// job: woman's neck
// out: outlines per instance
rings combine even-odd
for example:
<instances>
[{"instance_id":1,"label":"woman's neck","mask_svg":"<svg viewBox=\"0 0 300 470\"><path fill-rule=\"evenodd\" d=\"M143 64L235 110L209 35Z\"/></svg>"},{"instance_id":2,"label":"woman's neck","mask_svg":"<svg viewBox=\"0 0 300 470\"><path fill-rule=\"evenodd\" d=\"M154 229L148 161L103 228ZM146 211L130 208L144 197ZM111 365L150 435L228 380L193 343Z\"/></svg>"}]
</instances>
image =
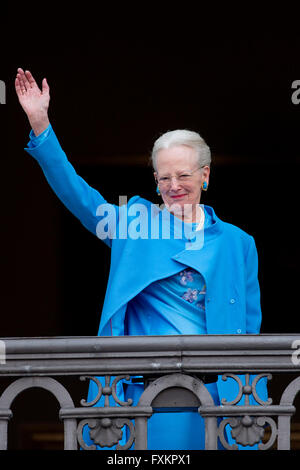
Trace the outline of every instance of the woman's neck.
<instances>
[{"instance_id":1,"label":"woman's neck","mask_svg":"<svg viewBox=\"0 0 300 470\"><path fill-rule=\"evenodd\" d=\"M200 205L196 204L198 205L193 205L192 207L188 207L190 206L185 204L183 209L171 210L173 208L170 208L170 210L173 214L176 217L182 220L183 222L188 223L199 223L203 222L204 212Z\"/></svg>"}]
</instances>

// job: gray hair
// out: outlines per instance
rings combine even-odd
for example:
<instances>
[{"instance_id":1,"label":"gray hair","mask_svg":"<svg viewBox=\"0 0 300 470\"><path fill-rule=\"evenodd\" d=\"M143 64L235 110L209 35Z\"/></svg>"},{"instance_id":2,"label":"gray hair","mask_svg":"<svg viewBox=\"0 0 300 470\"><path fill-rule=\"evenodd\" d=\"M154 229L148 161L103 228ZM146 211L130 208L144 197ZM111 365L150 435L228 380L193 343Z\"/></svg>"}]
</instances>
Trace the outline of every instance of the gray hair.
<instances>
[{"instance_id":1,"label":"gray hair","mask_svg":"<svg viewBox=\"0 0 300 470\"><path fill-rule=\"evenodd\" d=\"M151 159L152 165L156 172L156 159L158 150L169 148L173 146L180 145L185 145L193 148L196 150L199 164L200 167L208 165L209 167L211 163L211 153L209 147L201 136L196 132L184 129L169 131L161 135L154 143L151 155Z\"/></svg>"}]
</instances>

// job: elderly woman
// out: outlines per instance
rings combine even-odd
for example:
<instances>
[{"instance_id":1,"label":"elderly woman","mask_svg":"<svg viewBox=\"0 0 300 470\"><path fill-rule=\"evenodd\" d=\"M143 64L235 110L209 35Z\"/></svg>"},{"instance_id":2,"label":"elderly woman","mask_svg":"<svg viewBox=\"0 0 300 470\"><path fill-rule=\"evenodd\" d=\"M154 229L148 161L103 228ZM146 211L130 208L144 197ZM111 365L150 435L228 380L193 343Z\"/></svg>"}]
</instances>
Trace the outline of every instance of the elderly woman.
<instances>
[{"instance_id":1,"label":"elderly woman","mask_svg":"<svg viewBox=\"0 0 300 470\"><path fill-rule=\"evenodd\" d=\"M154 144L152 155L155 182L164 204L161 208L138 196L131 198L127 204L119 206L108 204L100 194L77 175L62 149L48 120L49 87L45 78L40 90L30 72L18 69L15 85L20 103L27 115L32 129L26 151L38 161L50 185L64 204L82 223L85 227L105 242L111 249L111 264L107 290L100 322L99 335L157 335L242 334L259 332L261 320L260 293L257 275L257 253L253 237L236 227L220 220L211 207L200 204L202 191L206 191L209 185L210 165L210 150L198 133L184 130L168 132L160 137ZM193 411L182 413L155 414L149 419L148 434L148 449L204 449L204 431L203 420L199 414ZM217 405L224 396L228 401L236 397L236 391L231 383L220 380L214 383L208 383L207 387ZM131 397L136 404L143 390L143 383L130 383L126 384L126 397ZM90 384L89 401L96 397L95 383ZM261 398L265 398L265 389L263 385L257 388ZM174 434L169 431L178 426L182 432ZM86 432L86 441L90 442Z\"/></svg>"}]
</instances>

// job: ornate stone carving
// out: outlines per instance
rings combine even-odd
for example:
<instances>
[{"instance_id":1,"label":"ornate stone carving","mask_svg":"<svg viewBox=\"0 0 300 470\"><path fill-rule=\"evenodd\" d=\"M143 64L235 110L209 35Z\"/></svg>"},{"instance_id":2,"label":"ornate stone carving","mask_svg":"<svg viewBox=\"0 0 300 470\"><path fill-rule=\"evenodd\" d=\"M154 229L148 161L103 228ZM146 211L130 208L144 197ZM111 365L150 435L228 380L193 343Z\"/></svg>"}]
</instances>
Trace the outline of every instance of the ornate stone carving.
<instances>
[{"instance_id":1,"label":"ornate stone carving","mask_svg":"<svg viewBox=\"0 0 300 470\"><path fill-rule=\"evenodd\" d=\"M257 425L257 419L248 415L238 418L234 418L230 420L230 424L232 429L231 432L232 437L235 439L236 443L245 446L252 446L260 442L264 435L264 429L262 425Z\"/></svg>"},{"instance_id":2,"label":"ornate stone carving","mask_svg":"<svg viewBox=\"0 0 300 470\"><path fill-rule=\"evenodd\" d=\"M132 405L132 400L130 397L127 402L121 400L117 395L117 385L122 379L129 380L130 376L126 375L122 375L114 378L112 384L110 384L111 380L111 376L105 376L105 383L104 387L98 377L88 376L81 376L79 380L85 381L83 380L89 379L95 382L98 388L98 392L95 398L90 402L86 402L85 398L80 401L82 406L90 407L95 405L101 398L103 396L105 397L105 401L104 405L105 407L110 406L109 401L109 396L112 396L116 404L123 406L128 406Z\"/></svg>"},{"instance_id":3,"label":"ornate stone carving","mask_svg":"<svg viewBox=\"0 0 300 470\"><path fill-rule=\"evenodd\" d=\"M116 445L116 450L125 450L131 447L135 437L134 427L130 419L124 418L109 418L96 419L87 419L80 421L77 430L77 435L78 441L81 447L86 450L96 450L97 446L104 447L111 447ZM90 446L85 443L82 436L83 429L86 424L90 428L89 435L94 444ZM119 444L119 442L123 436L123 432L125 432L124 425L128 426L130 433L128 440L124 445Z\"/></svg>"},{"instance_id":4,"label":"ornate stone carving","mask_svg":"<svg viewBox=\"0 0 300 470\"><path fill-rule=\"evenodd\" d=\"M116 413L108 413L107 416L101 418L87 419L81 421L78 426L77 433L78 441L82 448L88 450L95 450L97 446L104 447L111 447L116 445L116 450L124 450L129 448L133 443L135 436L134 427L130 419L124 418L116 418L111 415ZM86 376L80 377L81 380L89 379L95 382L98 388L98 392L96 396L92 401L88 402L84 399L81 400L81 405L85 407L91 407L96 405L103 396L104 398L104 404L101 408L111 408L114 412L117 407L130 406L133 402L131 398L126 401L121 400L117 393L117 386L120 381L124 379L129 380L130 376L126 375L122 375L114 378L111 384L111 376L105 376L103 385L98 377ZM82 433L85 425L89 426L89 436L95 445L88 446L84 441ZM119 442L123 436L124 425L127 425L130 430L130 435L128 441L123 445L119 444ZM113 397L115 403L112 407L109 400L110 395Z\"/></svg>"},{"instance_id":5,"label":"ornate stone carving","mask_svg":"<svg viewBox=\"0 0 300 470\"><path fill-rule=\"evenodd\" d=\"M249 396L252 394L256 402L261 405L268 405L272 404L272 399L270 398L265 402L261 400L257 393L256 388L258 382L261 378L266 377L269 381L273 376L270 374L258 374L253 380L250 385L250 375L245 373L245 386L242 382L239 376L231 373L227 373L222 375L222 380L226 381L228 377L229 377L236 381L239 387L238 393L235 399L229 402L223 397L221 401L222 405L235 405L241 400L244 395L245 399L245 404L246 406L250 404Z\"/></svg>"}]
</instances>

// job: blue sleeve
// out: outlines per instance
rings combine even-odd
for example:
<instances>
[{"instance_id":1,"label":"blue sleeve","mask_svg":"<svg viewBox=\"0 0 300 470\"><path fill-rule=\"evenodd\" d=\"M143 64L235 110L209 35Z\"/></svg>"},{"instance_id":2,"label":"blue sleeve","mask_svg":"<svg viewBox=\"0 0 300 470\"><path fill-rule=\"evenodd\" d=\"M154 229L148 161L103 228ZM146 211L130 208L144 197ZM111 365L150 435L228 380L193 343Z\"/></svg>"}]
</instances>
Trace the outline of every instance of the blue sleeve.
<instances>
[{"instance_id":1,"label":"blue sleeve","mask_svg":"<svg viewBox=\"0 0 300 470\"><path fill-rule=\"evenodd\" d=\"M104 241L107 245L111 246L111 242L114 237L115 226L118 215L118 207L108 203L106 201L99 192L90 186L77 174L60 145L51 125L49 125L47 129L36 138L32 130L30 136L30 141L25 149L38 163L42 169L47 181L55 193L62 202L80 221L87 229ZM104 233L99 233L99 226Z\"/></svg>"},{"instance_id":2,"label":"blue sleeve","mask_svg":"<svg viewBox=\"0 0 300 470\"><path fill-rule=\"evenodd\" d=\"M30 140L28 143L28 148L32 149L42 144L47 137L48 137L52 130L52 127L50 123L49 125L37 138L35 135L32 129L29 134Z\"/></svg>"}]
</instances>

